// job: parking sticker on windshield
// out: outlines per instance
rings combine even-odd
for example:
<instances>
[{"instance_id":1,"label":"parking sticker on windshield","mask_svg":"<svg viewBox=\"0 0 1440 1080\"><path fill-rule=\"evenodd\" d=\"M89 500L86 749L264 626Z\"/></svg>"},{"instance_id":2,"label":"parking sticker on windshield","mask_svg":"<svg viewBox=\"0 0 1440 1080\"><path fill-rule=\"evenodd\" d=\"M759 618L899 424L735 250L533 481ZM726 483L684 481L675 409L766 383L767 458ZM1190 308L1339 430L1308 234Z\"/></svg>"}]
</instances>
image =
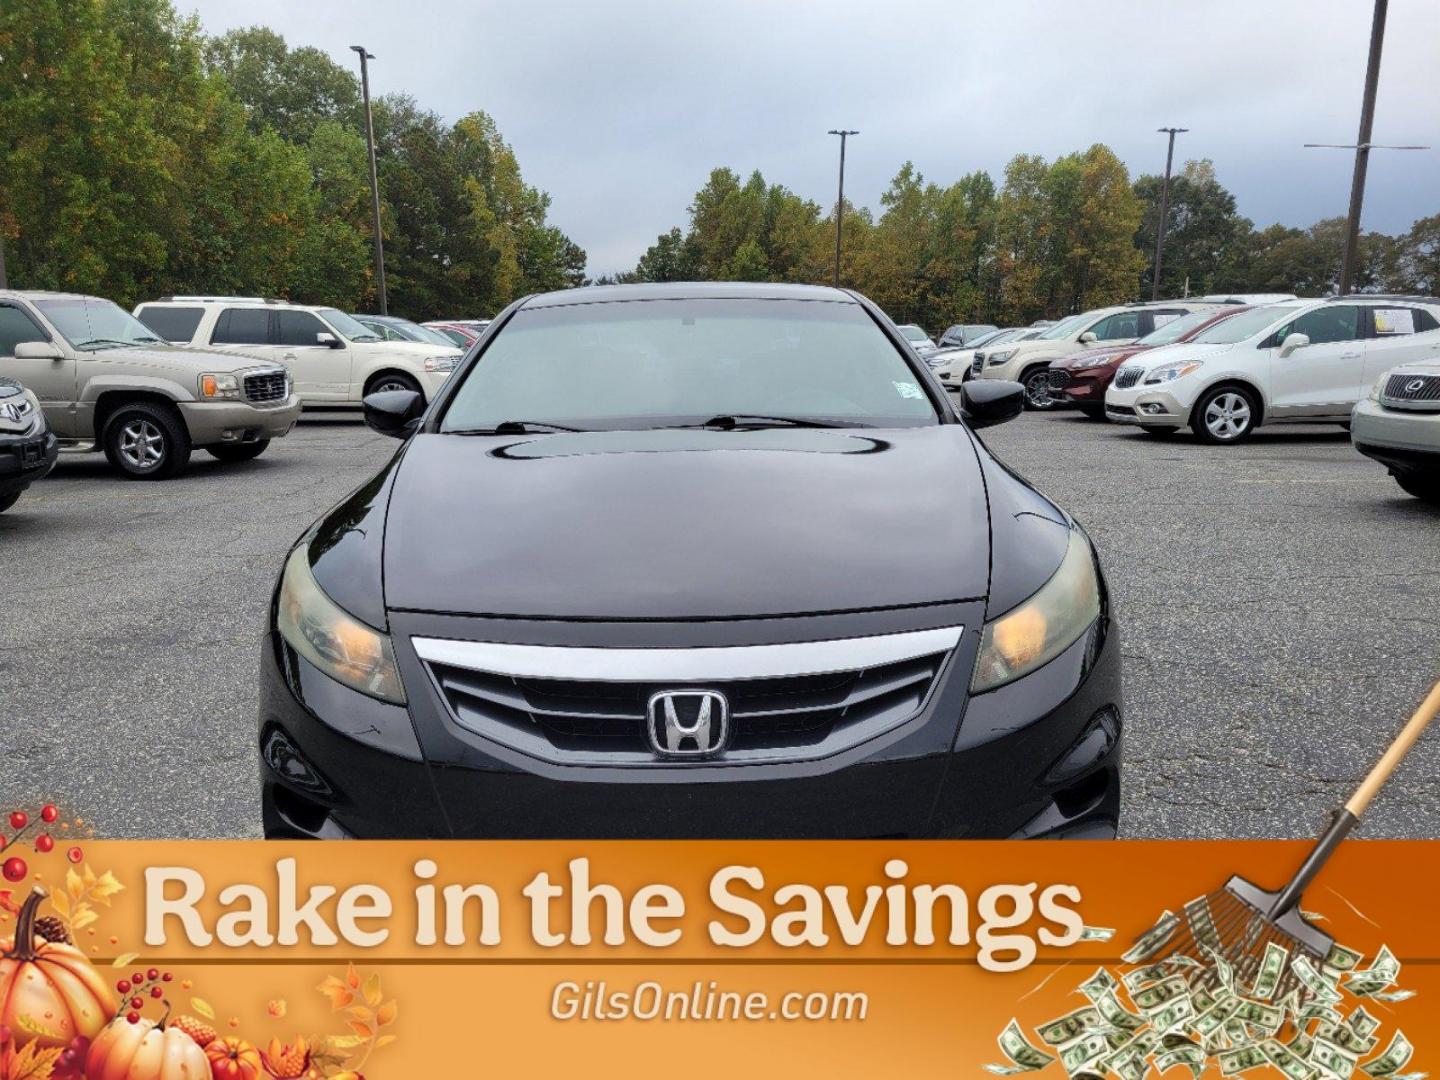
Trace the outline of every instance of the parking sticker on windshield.
<instances>
[{"instance_id":1,"label":"parking sticker on windshield","mask_svg":"<svg viewBox=\"0 0 1440 1080\"><path fill-rule=\"evenodd\" d=\"M914 399L923 399L924 395L918 384L911 382L894 381L893 384L897 391L903 398Z\"/></svg>"}]
</instances>

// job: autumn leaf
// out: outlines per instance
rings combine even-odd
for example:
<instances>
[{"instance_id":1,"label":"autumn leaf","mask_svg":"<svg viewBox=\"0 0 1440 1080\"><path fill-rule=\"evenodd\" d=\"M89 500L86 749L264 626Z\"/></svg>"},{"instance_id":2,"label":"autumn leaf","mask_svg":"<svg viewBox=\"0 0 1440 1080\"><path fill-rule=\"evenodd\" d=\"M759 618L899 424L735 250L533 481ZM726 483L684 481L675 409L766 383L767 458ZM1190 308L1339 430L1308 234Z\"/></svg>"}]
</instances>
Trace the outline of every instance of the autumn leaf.
<instances>
[{"instance_id":1,"label":"autumn leaf","mask_svg":"<svg viewBox=\"0 0 1440 1080\"><path fill-rule=\"evenodd\" d=\"M70 913L70 900L67 893L56 892L50 896L50 901L52 906L62 919L68 920ZM0 906L10 907L0 900Z\"/></svg>"},{"instance_id":2,"label":"autumn leaf","mask_svg":"<svg viewBox=\"0 0 1440 1080\"><path fill-rule=\"evenodd\" d=\"M85 891L84 883L80 875L73 867L67 870L66 877L66 890L70 897L75 900L79 900Z\"/></svg>"},{"instance_id":3,"label":"autumn leaf","mask_svg":"<svg viewBox=\"0 0 1440 1080\"><path fill-rule=\"evenodd\" d=\"M357 1035L337 1035L327 1039L326 1044L330 1051L345 1051L354 1049L364 1044L367 1040ZM337 1059L345 1057L344 1053L336 1054L323 1054Z\"/></svg>"},{"instance_id":4,"label":"autumn leaf","mask_svg":"<svg viewBox=\"0 0 1440 1080\"><path fill-rule=\"evenodd\" d=\"M352 989L359 989L361 984L359 975L353 963L347 965L346 980L346 984Z\"/></svg>"},{"instance_id":5,"label":"autumn leaf","mask_svg":"<svg viewBox=\"0 0 1440 1080\"><path fill-rule=\"evenodd\" d=\"M106 871L91 885L91 896L98 902L108 905L111 899L125 888L110 871Z\"/></svg>"},{"instance_id":6,"label":"autumn leaf","mask_svg":"<svg viewBox=\"0 0 1440 1080\"><path fill-rule=\"evenodd\" d=\"M350 1005L354 999L354 995L344 982L333 976L329 976L318 987L319 992L330 1000L332 1011L338 1011Z\"/></svg>"},{"instance_id":7,"label":"autumn leaf","mask_svg":"<svg viewBox=\"0 0 1440 1080\"><path fill-rule=\"evenodd\" d=\"M41 1021L26 1013L21 1013L15 1019L16 1026L33 1034L54 1041L64 1043L64 1038L60 1032L43 1024Z\"/></svg>"},{"instance_id":8,"label":"autumn leaf","mask_svg":"<svg viewBox=\"0 0 1440 1080\"><path fill-rule=\"evenodd\" d=\"M394 1022L396 1018L398 1010L398 1004L395 1000L391 1000L380 1007L376 1014L376 1021L380 1027L386 1026Z\"/></svg>"},{"instance_id":9,"label":"autumn leaf","mask_svg":"<svg viewBox=\"0 0 1440 1080\"><path fill-rule=\"evenodd\" d=\"M367 1041L374 1036L374 1031L371 1026L358 1020L350 1020L348 1025L352 1031L362 1039Z\"/></svg>"},{"instance_id":10,"label":"autumn leaf","mask_svg":"<svg viewBox=\"0 0 1440 1080\"><path fill-rule=\"evenodd\" d=\"M7 1080L49 1080L53 1075L56 1064L64 1047L52 1047L41 1049L37 1042L30 1042L18 1051L11 1060L6 1076Z\"/></svg>"},{"instance_id":11,"label":"autumn leaf","mask_svg":"<svg viewBox=\"0 0 1440 1080\"><path fill-rule=\"evenodd\" d=\"M372 973L364 982L363 991L366 1002L373 1007L381 1003L382 997L381 981L379 973Z\"/></svg>"},{"instance_id":12,"label":"autumn leaf","mask_svg":"<svg viewBox=\"0 0 1440 1080\"><path fill-rule=\"evenodd\" d=\"M375 1043L375 1049L379 1049L391 1044L396 1040L397 1036L393 1034L382 1035Z\"/></svg>"},{"instance_id":13,"label":"autumn leaf","mask_svg":"<svg viewBox=\"0 0 1440 1080\"><path fill-rule=\"evenodd\" d=\"M111 966L116 968L129 967L137 958L138 954L134 952L129 952L117 956L112 962Z\"/></svg>"},{"instance_id":14,"label":"autumn leaf","mask_svg":"<svg viewBox=\"0 0 1440 1080\"><path fill-rule=\"evenodd\" d=\"M97 921L99 917L88 905L82 904L76 906L70 925L71 932L82 929Z\"/></svg>"},{"instance_id":15,"label":"autumn leaf","mask_svg":"<svg viewBox=\"0 0 1440 1080\"><path fill-rule=\"evenodd\" d=\"M202 1017L208 1020L214 1020L216 1016L213 1006L206 1000L197 997L192 999L191 1004L192 1009Z\"/></svg>"}]
</instances>

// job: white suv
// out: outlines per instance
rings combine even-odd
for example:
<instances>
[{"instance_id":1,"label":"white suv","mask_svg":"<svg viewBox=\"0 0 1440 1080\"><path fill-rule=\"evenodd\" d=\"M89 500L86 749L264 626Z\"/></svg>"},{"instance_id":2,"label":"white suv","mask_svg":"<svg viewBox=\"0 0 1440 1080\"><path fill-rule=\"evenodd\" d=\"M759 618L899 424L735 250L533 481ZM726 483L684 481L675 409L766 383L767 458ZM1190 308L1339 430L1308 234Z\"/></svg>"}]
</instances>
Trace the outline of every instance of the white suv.
<instances>
[{"instance_id":1,"label":"white suv","mask_svg":"<svg viewBox=\"0 0 1440 1080\"><path fill-rule=\"evenodd\" d=\"M427 403L445 382L464 354L459 350L425 343L386 340L352 317L332 307L305 305L261 298L176 296L137 305L134 315L161 338L171 343L224 349L279 362L290 371L296 392L306 406L358 404L365 396L376 391L404 389L420 393Z\"/></svg>"},{"instance_id":2,"label":"white suv","mask_svg":"<svg viewBox=\"0 0 1440 1080\"><path fill-rule=\"evenodd\" d=\"M972 361L971 378L997 379L1021 382L1025 387L1026 408L1047 409L1057 404L1049 395L1049 366L1052 361L1097 344L1124 344L1145 336L1169 321L1194 311L1217 306L1196 301L1152 302L1095 309L1066 318L1044 330L1031 340L1007 343L977 350Z\"/></svg>"},{"instance_id":3,"label":"white suv","mask_svg":"<svg viewBox=\"0 0 1440 1080\"><path fill-rule=\"evenodd\" d=\"M1434 356L1440 344L1440 298L1358 295L1321 300L1288 301L1241 312L1206 329L1186 343L1157 348L1121 365L1104 399L1108 419L1136 424L1155 434L1169 434L1188 424L1201 441L1220 444L1238 443L1260 425L1275 422L1349 422L1353 406L1365 396L1383 372L1397 365Z\"/></svg>"}]
</instances>

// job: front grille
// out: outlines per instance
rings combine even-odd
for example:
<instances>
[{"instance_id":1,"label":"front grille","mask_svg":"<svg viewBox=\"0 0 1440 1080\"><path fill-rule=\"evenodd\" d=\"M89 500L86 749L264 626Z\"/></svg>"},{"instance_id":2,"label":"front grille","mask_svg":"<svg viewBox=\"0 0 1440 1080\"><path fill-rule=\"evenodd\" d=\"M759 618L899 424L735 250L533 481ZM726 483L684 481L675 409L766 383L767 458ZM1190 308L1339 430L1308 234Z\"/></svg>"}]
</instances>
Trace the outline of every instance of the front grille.
<instances>
[{"instance_id":1,"label":"front grille","mask_svg":"<svg viewBox=\"0 0 1440 1080\"><path fill-rule=\"evenodd\" d=\"M1144 372L1144 368L1134 367L1121 368L1115 377L1115 386L1120 389L1129 389L1139 382Z\"/></svg>"},{"instance_id":2,"label":"front grille","mask_svg":"<svg viewBox=\"0 0 1440 1080\"><path fill-rule=\"evenodd\" d=\"M288 374L283 371L270 371L247 375L244 379L245 396L248 401L259 404L281 401L288 397Z\"/></svg>"},{"instance_id":3,"label":"front grille","mask_svg":"<svg viewBox=\"0 0 1440 1080\"><path fill-rule=\"evenodd\" d=\"M687 764L657 757L647 735L647 705L652 695L666 690L707 689L723 694L729 705L730 738L728 748L715 760L724 765L825 756L903 724L922 709L950 652L945 650L843 671L750 678L607 681L589 678L555 678L496 673L432 659L427 665L443 700L457 724L517 750L562 764L663 765Z\"/></svg>"},{"instance_id":4,"label":"front grille","mask_svg":"<svg viewBox=\"0 0 1440 1080\"><path fill-rule=\"evenodd\" d=\"M972 361L971 368L972 376L977 376L981 374L984 366L984 354L980 353L976 353Z\"/></svg>"},{"instance_id":5,"label":"front grille","mask_svg":"<svg viewBox=\"0 0 1440 1080\"><path fill-rule=\"evenodd\" d=\"M1431 402L1440 402L1440 375L1393 373L1388 378L1382 397L1386 403Z\"/></svg>"},{"instance_id":6,"label":"front grille","mask_svg":"<svg viewBox=\"0 0 1440 1080\"><path fill-rule=\"evenodd\" d=\"M1068 371L1051 369L1049 373L1049 387L1053 390L1062 390L1069 386L1071 377Z\"/></svg>"}]
</instances>

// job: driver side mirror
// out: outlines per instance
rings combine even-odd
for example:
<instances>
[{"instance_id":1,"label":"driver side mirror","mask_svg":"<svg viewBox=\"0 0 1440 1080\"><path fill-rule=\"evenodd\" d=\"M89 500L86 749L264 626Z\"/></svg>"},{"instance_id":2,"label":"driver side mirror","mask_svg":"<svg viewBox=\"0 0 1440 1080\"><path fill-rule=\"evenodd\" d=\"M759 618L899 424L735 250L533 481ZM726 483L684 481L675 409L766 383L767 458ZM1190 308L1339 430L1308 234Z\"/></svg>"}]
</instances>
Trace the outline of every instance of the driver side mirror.
<instances>
[{"instance_id":1,"label":"driver side mirror","mask_svg":"<svg viewBox=\"0 0 1440 1080\"><path fill-rule=\"evenodd\" d=\"M1020 415L1024 408L1025 394L1024 387L1018 382L998 380L972 380L963 383L960 392L959 412L961 417L973 429L985 428L1009 421Z\"/></svg>"},{"instance_id":2,"label":"driver side mirror","mask_svg":"<svg viewBox=\"0 0 1440 1080\"><path fill-rule=\"evenodd\" d=\"M14 358L22 360L57 361L63 359L63 354L57 345L48 341L31 341L17 343L14 348Z\"/></svg>"},{"instance_id":3,"label":"driver side mirror","mask_svg":"<svg viewBox=\"0 0 1440 1080\"><path fill-rule=\"evenodd\" d=\"M375 432L397 439L406 439L417 429L426 409L421 394L408 390L393 390L373 393L364 398L362 404L365 423Z\"/></svg>"},{"instance_id":4,"label":"driver side mirror","mask_svg":"<svg viewBox=\"0 0 1440 1080\"><path fill-rule=\"evenodd\" d=\"M1079 336L1078 343L1082 345L1094 344L1098 339L1097 335L1092 331L1087 330Z\"/></svg>"},{"instance_id":5,"label":"driver side mirror","mask_svg":"<svg viewBox=\"0 0 1440 1080\"><path fill-rule=\"evenodd\" d=\"M1278 356L1283 359L1288 357L1298 350L1311 344L1308 335L1301 333L1290 333L1280 346Z\"/></svg>"},{"instance_id":6,"label":"driver side mirror","mask_svg":"<svg viewBox=\"0 0 1440 1080\"><path fill-rule=\"evenodd\" d=\"M332 349L338 349L343 348L343 342L333 334L326 332L318 332L316 335L317 344L326 346Z\"/></svg>"}]
</instances>

